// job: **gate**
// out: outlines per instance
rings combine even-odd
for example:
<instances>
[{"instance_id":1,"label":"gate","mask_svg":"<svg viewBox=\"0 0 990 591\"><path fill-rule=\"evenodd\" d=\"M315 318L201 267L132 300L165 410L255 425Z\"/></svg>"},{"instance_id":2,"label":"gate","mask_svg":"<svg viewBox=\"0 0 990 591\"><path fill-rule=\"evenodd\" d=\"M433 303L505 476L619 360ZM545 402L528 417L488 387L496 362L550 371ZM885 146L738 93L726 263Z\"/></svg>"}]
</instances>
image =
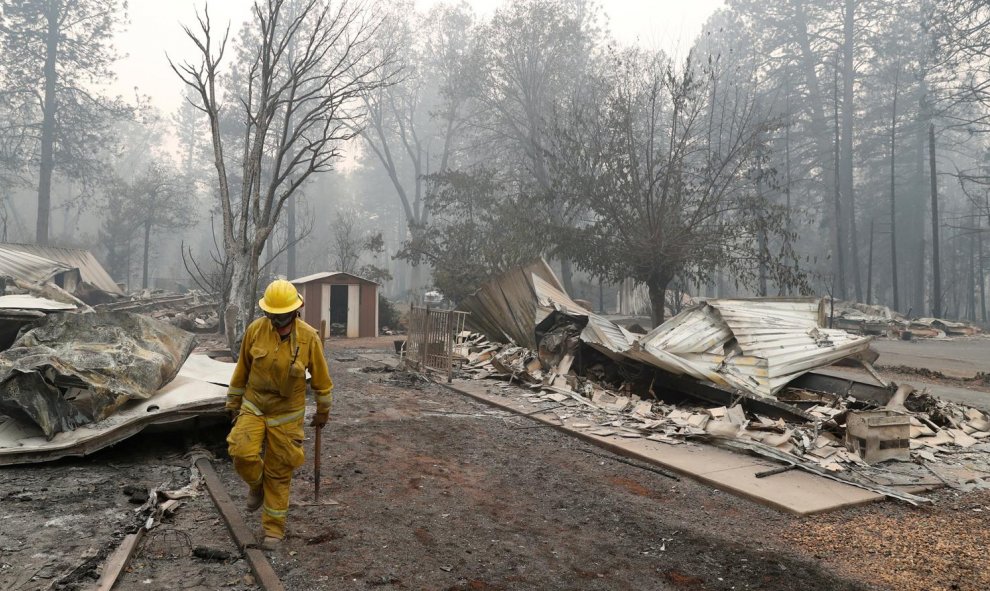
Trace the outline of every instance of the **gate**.
<instances>
[{"instance_id":1,"label":"gate","mask_svg":"<svg viewBox=\"0 0 990 591\"><path fill-rule=\"evenodd\" d=\"M410 310L408 325L409 329L405 352L406 362L415 368L433 370L446 375L448 383L452 380L453 359L455 338L464 330L465 319L468 313L450 310L438 310L414 306Z\"/></svg>"}]
</instances>

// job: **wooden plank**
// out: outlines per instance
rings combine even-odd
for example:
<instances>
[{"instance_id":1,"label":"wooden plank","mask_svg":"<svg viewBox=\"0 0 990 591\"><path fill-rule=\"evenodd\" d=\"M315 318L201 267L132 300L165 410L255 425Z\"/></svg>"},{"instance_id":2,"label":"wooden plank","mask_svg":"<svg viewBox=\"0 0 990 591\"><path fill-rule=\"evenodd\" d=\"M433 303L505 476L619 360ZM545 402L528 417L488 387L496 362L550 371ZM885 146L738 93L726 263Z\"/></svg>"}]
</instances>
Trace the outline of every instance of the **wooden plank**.
<instances>
[{"instance_id":1,"label":"wooden plank","mask_svg":"<svg viewBox=\"0 0 990 591\"><path fill-rule=\"evenodd\" d=\"M100 578L92 589L95 591L110 591L126 567L134 553L142 538L144 533L144 528L140 528L136 533L127 535L120 545L108 559L104 567Z\"/></svg>"},{"instance_id":2,"label":"wooden plank","mask_svg":"<svg viewBox=\"0 0 990 591\"><path fill-rule=\"evenodd\" d=\"M264 553L256 547L257 544L253 534L224 487L211 463L205 458L201 458L196 462L196 466L200 471L209 493L225 522L238 548L242 550L260 586L267 591L285 591L285 587L281 583Z\"/></svg>"}]
</instances>

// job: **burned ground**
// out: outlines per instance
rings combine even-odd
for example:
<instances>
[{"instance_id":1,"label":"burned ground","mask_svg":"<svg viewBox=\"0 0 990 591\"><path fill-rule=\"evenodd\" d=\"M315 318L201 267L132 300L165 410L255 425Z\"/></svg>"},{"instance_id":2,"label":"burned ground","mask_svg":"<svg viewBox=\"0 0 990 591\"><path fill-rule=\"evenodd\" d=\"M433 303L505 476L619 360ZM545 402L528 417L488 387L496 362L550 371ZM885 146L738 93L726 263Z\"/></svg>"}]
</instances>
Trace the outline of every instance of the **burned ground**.
<instances>
[{"instance_id":1,"label":"burned ground","mask_svg":"<svg viewBox=\"0 0 990 591\"><path fill-rule=\"evenodd\" d=\"M222 429L213 428L182 432L145 433L87 458L0 468L0 589L13 591L50 589L72 591L90 589L98 578L101 565L127 533L133 533L145 521L137 511L149 488L181 488L190 482L190 449L201 448L222 453L224 447ZM141 547L115 588L158 590L190 589L202 591L222 588L240 591L255 589L256 585L244 583L249 570L245 562L236 557L237 551L205 489L197 497L185 500L174 516L146 534ZM196 545L227 551L235 557L228 561L203 560L190 555Z\"/></svg>"},{"instance_id":2,"label":"burned ground","mask_svg":"<svg viewBox=\"0 0 990 591\"><path fill-rule=\"evenodd\" d=\"M985 493L939 493L934 507L921 509L890 502L811 517L788 515L685 479L678 481L619 461L609 453L525 418L478 403L440 386L390 372L360 370L375 365L360 358L346 362L361 350L331 350L336 406L324 437L323 490L341 505L294 507L290 512L288 538L271 560L287 589L385 588L414 589L985 589L990 565L979 541L990 499ZM87 459L0 470L2 587L17 589L78 589L99 561L80 569L89 554L106 554L137 521L123 488L128 484L188 483L187 447L198 438L187 435L143 435ZM249 589L244 561L213 562L196 558L156 559L138 555L120 584L120 589ZM190 544L234 551L223 523L205 494L181 507L169 527L190 535ZM207 448L221 455L214 463L235 500L242 502L245 490L223 454L222 431L206 437ZM313 493L311 455L295 479L293 497L301 501ZM246 517L257 528L256 513Z\"/></svg>"},{"instance_id":3,"label":"burned ground","mask_svg":"<svg viewBox=\"0 0 990 591\"><path fill-rule=\"evenodd\" d=\"M514 415L490 408L433 384L416 390L387 384L392 375L343 371L348 364L335 364L338 400L325 451L332 469L328 490L340 507L296 510L290 517L290 536L275 565L288 588L336 588L355 581L369 587L384 585L417 589L642 589L646 588L751 589L791 589L796 578L810 589L855 589L859 586L821 570L813 561L786 554L784 548L753 542L753 522L736 521L740 500L689 481L677 481L615 461L608 453ZM791 520L768 509L743 502L761 523ZM239 495L244 492L228 468L226 480ZM306 489L310 475L306 469L295 484Z\"/></svg>"}]
</instances>

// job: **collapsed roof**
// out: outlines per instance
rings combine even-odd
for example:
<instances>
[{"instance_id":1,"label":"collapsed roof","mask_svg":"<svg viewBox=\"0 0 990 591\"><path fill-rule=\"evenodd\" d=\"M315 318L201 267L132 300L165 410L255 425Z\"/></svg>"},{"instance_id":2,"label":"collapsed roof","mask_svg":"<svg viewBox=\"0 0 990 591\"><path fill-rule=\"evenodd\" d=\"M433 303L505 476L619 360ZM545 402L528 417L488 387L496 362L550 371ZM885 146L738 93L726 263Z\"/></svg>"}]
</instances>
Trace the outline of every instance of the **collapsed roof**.
<instances>
[{"instance_id":1,"label":"collapsed roof","mask_svg":"<svg viewBox=\"0 0 990 591\"><path fill-rule=\"evenodd\" d=\"M856 336L844 331L824 328L825 318L823 300L812 298L769 298L757 300L709 300L679 314L636 341L632 357L673 373L688 375L763 396L772 396L794 379L813 369L829 365L839 360L867 351L873 338Z\"/></svg>"},{"instance_id":2,"label":"collapsed roof","mask_svg":"<svg viewBox=\"0 0 990 591\"><path fill-rule=\"evenodd\" d=\"M538 350L537 327L555 313L581 320L580 341L615 360L645 363L674 374L690 376L764 397L770 397L791 381L809 371L868 351L872 338L826 328L823 300L815 298L781 298L709 300L683 311L644 336L635 335L607 319L588 310L570 298L545 261L541 260L524 267L512 270L488 282L461 304L460 309L471 313L466 320L469 327L498 342L509 342L534 350Z\"/></svg>"},{"instance_id":3,"label":"collapsed roof","mask_svg":"<svg viewBox=\"0 0 990 591\"><path fill-rule=\"evenodd\" d=\"M39 283L52 282L64 288L69 285L72 290L81 277L78 269L70 265L29 252L25 252L15 248L8 244L0 244L0 276L11 277L35 284Z\"/></svg>"},{"instance_id":4,"label":"collapsed roof","mask_svg":"<svg viewBox=\"0 0 990 591\"><path fill-rule=\"evenodd\" d=\"M29 255L35 258L41 258L56 262L65 267L78 269L81 280L98 289L112 294L123 295L122 291L109 274L90 251L86 250L34 244L4 243L0 245L0 254L4 254L9 258L12 253L20 253L20 256Z\"/></svg>"}]
</instances>

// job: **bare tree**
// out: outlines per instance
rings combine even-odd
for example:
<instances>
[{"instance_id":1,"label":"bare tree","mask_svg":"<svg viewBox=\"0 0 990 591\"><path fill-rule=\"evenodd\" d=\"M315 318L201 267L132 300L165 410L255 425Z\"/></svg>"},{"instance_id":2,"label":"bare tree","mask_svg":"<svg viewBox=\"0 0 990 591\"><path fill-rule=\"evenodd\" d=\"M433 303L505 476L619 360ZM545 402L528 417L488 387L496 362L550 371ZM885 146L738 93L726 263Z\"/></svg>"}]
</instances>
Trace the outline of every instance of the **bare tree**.
<instances>
[{"instance_id":1,"label":"bare tree","mask_svg":"<svg viewBox=\"0 0 990 591\"><path fill-rule=\"evenodd\" d=\"M174 72L198 95L197 106L209 120L218 180L217 190L222 216L224 254L230 265L230 292L224 313L227 342L234 352L255 311L260 256L288 200L315 174L331 170L341 154L341 144L355 136L355 126L362 114L357 103L372 87L385 83L378 74L392 62L392 55L373 52L381 20L362 6L345 1L332 3L325 0L256 0L247 31L238 47L241 59L232 79L238 83L224 93L218 86L225 81L221 68L228 45L229 28L218 40L207 10L197 17L197 27L184 29L200 53L200 59L172 65ZM240 110L244 127L240 139L240 158L232 160L227 154L220 122L225 100ZM230 165L241 167L237 187Z\"/></svg>"},{"instance_id":2,"label":"bare tree","mask_svg":"<svg viewBox=\"0 0 990 591\"><path fill-rule=\"evenodd\" d=\"M132 219L142 232L143 246L142 269L142 288L149 288L149 258L153 232L168 229L179 229L191 225L193 204L187 186L183 181L182 175L172 166L160 161L151 163L146 169L130 186L130 206L134 214Z\"/></svg>"},{"instance_id":3,"label":"bare tree","mask_svg":"<svg viewBox=\"0 0 990 591\"><path fill-rule=\"evenodd\" d=\"M766 245L777 236L786 249L793 237L787 235L787 217L783 207L770 202L769 192L757 189L760 184L770 182L768 136L776 125L745 90L725 79L711 61L700 67L688 60L682 68L676 68L663 56L626 51L615 60L613 85L597 124L601 140L596 150L600 163L597 176L588 183L585 203L589 215L578 229L562 233L561 239L582 268L616 282L628 277L648 285L654 323L663 322L665 292L675 281L685 285L709 280L717 268L731 272L739 283L757 287L761 268L776 284L807 288L803 274L789 263L794 260L789 252L771 253ZM718 101L713 119L709 100Z\"/></svg>"},{"instance_id":4,"label":"bare tree","mask_svg":"<svg viewBox=\"0 0 990 591\"><path fill-rule=\"evenodd\" d=\"M329 247L330 262L335 271L353 274L357 272L358 265L361 255L361 246L362 238L357 224L358 220L356 215L351 211L340 211L331 224L330 229L331 237Z\"/></svg>"},{"instance_id":5,"label":"bare tree","mask_svg":"<svg viewBox=\"0 0 990 591\"><path fill-rule=\"evenodd\" d=\"M421 240L430 220L430 210L426 202L426 176L446 171L457 148L457 138L462 137L471 98L466 90L477 67L472 61L475 41L474 18L465 6L437 6L427 14L410 19L413 3L394 3L389 23L390 34L382 36L384 53L399 48L407 65L398 84L379 88L363 97L370 117L363 137L389 178L402 206L409 236L412 241ZM423 289L420 264L413 261L410 290L415 294Z\"/></svg>"},{"instance_id":6,"label":"bare tree","mask_svg":"<svg viewBox=\"0 0 990 591\"><path fill-rule=\"evenodd\" d=\"M340 210L330 225L329 259L333 270L361 276L372 281L381 282L391 280L391 275L387 270L377 266L374 261L361 265L362 260L373 259L384 253L384 241L381 231L374 232L364 225L354 210Z\"/></svg>"}]
</instances>

